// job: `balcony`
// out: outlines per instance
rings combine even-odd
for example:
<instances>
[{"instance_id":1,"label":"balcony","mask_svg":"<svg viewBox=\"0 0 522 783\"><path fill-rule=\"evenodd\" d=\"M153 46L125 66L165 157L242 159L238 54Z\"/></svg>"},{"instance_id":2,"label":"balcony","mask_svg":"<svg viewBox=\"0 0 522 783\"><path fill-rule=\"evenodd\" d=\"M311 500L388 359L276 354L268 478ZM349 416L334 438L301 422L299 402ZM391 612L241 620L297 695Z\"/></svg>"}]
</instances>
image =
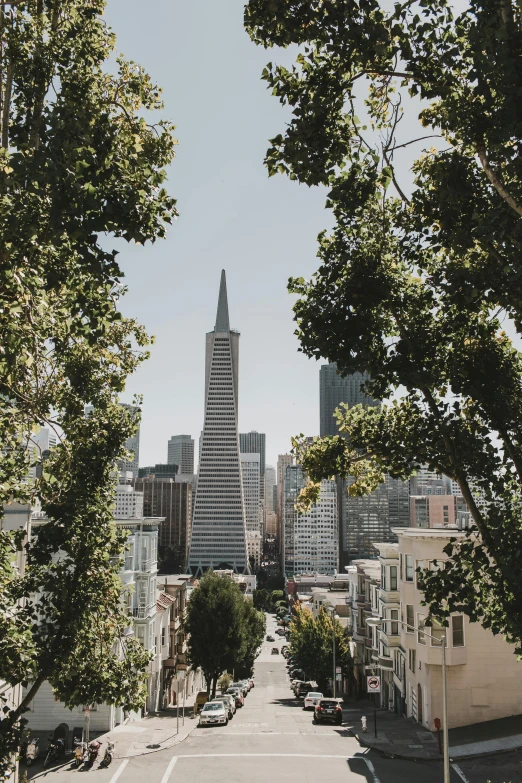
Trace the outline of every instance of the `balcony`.
<instances>
[{"instance_id":1,"label":"balcony","mask_svg":"<svg viewBox=\"0 0 522 783\"><path fill-rule=\"evenodd\" d=\"M157 560L152 558L142 559L139 565L139 571L149 573L153 570L157 570Z\"/></svg>"},{"instance_id":2,"label":"balcony","mask_svg":"<svg viewBox=\"0 0 522 783\"><path fill-rule=\"evenodd\" d=\"M135 619L145 619L149 617L154 615L155 611L155 603L152 603L146 606L133 607L132 614Z\"/></svg>"},{"instance_id":3,"label":"balcony","mask_svg":"<svg viewBox=\"0 0 522 783\"><path fill-rule=\"evenodd\" d=\"M126 556L124 562L124 570L127 571L133 571L134 569L134 557L132 556Z\"/></svg>"}]
</instances>

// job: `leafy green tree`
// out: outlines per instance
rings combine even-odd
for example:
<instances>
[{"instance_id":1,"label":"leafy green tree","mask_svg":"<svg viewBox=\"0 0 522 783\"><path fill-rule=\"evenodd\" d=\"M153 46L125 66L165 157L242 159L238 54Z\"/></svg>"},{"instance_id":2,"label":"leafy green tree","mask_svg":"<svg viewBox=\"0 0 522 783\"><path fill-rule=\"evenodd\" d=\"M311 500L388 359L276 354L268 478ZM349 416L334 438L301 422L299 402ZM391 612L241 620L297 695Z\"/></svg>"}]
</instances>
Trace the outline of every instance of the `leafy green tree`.
<instances>
[{"instance_id":1,"label":"leafy green tree","mask_svg":"<svg viewBox=\"0 0 522 783\"><path fill-rule=\"evenodd\" d=\"M266 584L266 589L269 591L278 590L282 590L285 586L285 582L284 578L282 574L278 574L269 577Z\"/></svg>"},{"instance_id":2,"label":"leafy green tree","mask_svg":"<svg viewBox=\"0 0 522 783\"><path fill-rule=\"evenodd\" d=\"M520 483L522 479L522 358L503 328L506 323L520 335L522 328L522 169L519 97L521 83L522 19L517 3L469 3L456 15L449 0L396 3L393 7L375 0L359 5L349 0L249 0L245 13L246 28L255 42L267 46L299 45L295 66L287 68L269 63L262 78L292 113L286 132L273 138L265 160L270 175L281 172L302 183L325 186L334 226L319 236L319 269L311 280L291 279L289 289L299 297L294 309L301 349L307 356L334 361L342 374L365 370L372 376L366 391L384 402L382 408L339 410L341 436L319 439L311 445L299 436L293 447L310 480L301 497L303 509L317 498L320 480L334 475L356 477L349 493L364 494L379 484L385 473L405 479L423 464L457 481L474 523L463 541L449 543L442 568L425 576L426 599L439 618L458 608L522 650L522 584L518 577L522 539ZM413 96L419 111L419 131L402 132L403 106ZM416 154L419 143L435 137L437 146Z\"/></svg>"},{"instance_id":3,"label":"leafy green tree","mask_svg":"<svg viewBox=\"0 0 522 783\"><path fill-rule=\"evenodd\" d=\"M255 589L253 592L253 604L254 608L260 611L270 611L272 607L271 598L270 593L265 589Z\"/></svg>"},{"instance_id":4,"label":"leafy green tree","mask_svg":"<svg viewBox=\"0 0 522 783\"><path fill-rule=\"evenodd\" d=\"M241 649L236 659L234 668L236 677L241 678L251 677L258 648L262 644L266 630L266 621L264 613L257 610L249 600L244 600L243 605L242 634L242 644Z\"/></svg>"},{"instance_id":5,"label":"leafy green tree","mask_svg":"<svg viewBox=\"0 0 522 783\"><path fill-rule=\"evenodd\" d=\"M192 592L185 622L185 630L188 635L188 657L192 668L201 667L207 681L209 692L215 695L217 681L223 671L233 671L237 662L243 659L244 650L245 600L237 584L232 580L208 571L201 579L197 588Z\"/></svg>"},{"instance_id":6,"label":"leafy green tree","mask_svg":"<svg viewBox=\"0 0 522 783\"><path fill-rule=\"evenodd\" d=\"M284 591L279 589L277 589L272 591L271 596L272 605L274 608L277 604L277 603L284 599Z\"/></svg>"},{"instance_id":7,"label":"leafy green tree","mask_svg":"<svg viewBox=\"0 0 522 783\"><path fill-rule=\"evenodd\" d=\"M218 688L220 689L222 693L226 692L233 680L232 675L225 671L219 678L217 684Z\"/></svg>"},{"instance_id":8,"label":"leafy green tree","mask_svg":"<svg viewBox=\"0 0 522 783\"><path fill-rule=\"evenodd\" d=\"M297 667L302 670L307 678L317 683L320 692L327 694L328 682L333 676L333 643L334 629L331 618L322 607L316 619L309 609L298 606L290 627L290 652ZM336 667L341 667L342 673L345 677L350 677L353 670L353 664L346 635L338 620L335 620Z\"/></svg>"},{"instance_id":9,"label":"leafy green tree","mask_svg":"<svg viewBox=\"0 0 522 783\"><path fill-rule=\"evenodd\" d=\"M140 416L120 407L117 400L129 374L146 358L149 338L133 319L123 317L119 309L123 275L110 241L118 238L141 244L163 236L177 210L162 185L175 148L171 124L161 121L150 124L161 105L159 90L139 66L119 56L108 71L105 63L114 53L115 39L102 17L104 0L21 0L0 5L0 386L0 508L11 502L40 505L49 518L26 541L24 531L0 530L0 677L12 685L28 685L27 693L18 709L4 708L0 722L0 778L7 770L23 729L23 713L45 679L68 707L104 701L137 709L145 701L144 674L149 657L135 638L124 634L129 622L121 602L121 585L117 574L125 540L112 524L116 460L125 455L124 442L135 430ZM42 424L56 431L60 441L44 462L29 438ZM23 550L28 555L25 573L13 568L14 556ZM93 416L84 417L84 404L93 404ZM37 469L37 480L26 481L32 467Z\"/></svg>"}]
</instances>

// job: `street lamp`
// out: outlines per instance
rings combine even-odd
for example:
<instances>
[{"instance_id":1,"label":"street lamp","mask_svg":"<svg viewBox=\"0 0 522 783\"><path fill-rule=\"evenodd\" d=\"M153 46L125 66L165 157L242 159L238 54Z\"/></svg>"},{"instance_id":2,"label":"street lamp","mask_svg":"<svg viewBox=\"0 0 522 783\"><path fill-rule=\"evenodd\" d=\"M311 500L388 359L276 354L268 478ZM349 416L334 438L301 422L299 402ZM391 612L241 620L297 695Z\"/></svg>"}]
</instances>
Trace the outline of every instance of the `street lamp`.
<instances>
[{"instance_id":1,"label":"street lamp","mask_svg":"<svg viewBox=\"0 0 522 783\"><path fill-rule=\"evenodd\" d=\"M421 629L401 620L392 620L402 626L406 626L410 629L417 633L421 633L428 638L437 642L442 647L442 698L443 720L443 759L444 783L450 783L449 749L448 728L447 693L446 664L446 654L447 640L445 635L440 638L435 637L427 633L424 628ZM386 622L393 622L389 619L382 619L375 617L368 617L365 621L369 627L379 628L385 626Z\"/></svg>"},{"instance_id":2,"label":"street lamp","mask_svg":"<svg viewBox=\"0 0 522 783\"><path fill-rule=\"evenodd\" d=\"M331 616L332 622L333 644L333 698L336 699L336 660L335 637L335 607L331 606L333 607L329 607L328 612Z\"/></svg>"}]
</instances>

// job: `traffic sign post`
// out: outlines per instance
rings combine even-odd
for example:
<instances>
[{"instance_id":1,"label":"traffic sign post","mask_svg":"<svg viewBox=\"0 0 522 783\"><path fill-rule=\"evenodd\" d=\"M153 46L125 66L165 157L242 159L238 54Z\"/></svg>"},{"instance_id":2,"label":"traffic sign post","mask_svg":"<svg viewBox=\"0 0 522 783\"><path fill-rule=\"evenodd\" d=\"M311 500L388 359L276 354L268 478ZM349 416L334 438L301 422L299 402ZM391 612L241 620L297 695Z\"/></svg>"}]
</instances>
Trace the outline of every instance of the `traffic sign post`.
<instances>
[{"instance_id":1,"label":"traffic sign post","mask_svg":"<svg viewBox=\"0 0 522 783\"><path fill-rule=\"evenodd\" d=\"M367 676L367 687L368 693L376 694L381 692L381 680L380 676L372 675ZM377 739L377 719L376 710L374 707L374 735Z\"/></svg>"}]
</instances>

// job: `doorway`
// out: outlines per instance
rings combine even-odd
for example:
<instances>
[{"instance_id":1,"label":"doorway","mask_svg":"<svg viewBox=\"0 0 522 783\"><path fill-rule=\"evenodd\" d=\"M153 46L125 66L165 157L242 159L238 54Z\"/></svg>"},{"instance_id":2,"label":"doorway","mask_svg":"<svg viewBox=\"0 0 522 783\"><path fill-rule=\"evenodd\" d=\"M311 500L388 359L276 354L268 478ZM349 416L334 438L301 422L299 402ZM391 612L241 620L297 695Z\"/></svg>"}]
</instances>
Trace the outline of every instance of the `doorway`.
<instances>
[{"instance_id":1,"label":"doorway","mask_svg":"<svg viewBox=\"0 0 522 783\"><path fill-rule=\"evenodd\" d=\"M420 724L423 720L423 708L422 689L420 684L418 684L417 689L417 719Z\"/></svg>"}]
</instances>

